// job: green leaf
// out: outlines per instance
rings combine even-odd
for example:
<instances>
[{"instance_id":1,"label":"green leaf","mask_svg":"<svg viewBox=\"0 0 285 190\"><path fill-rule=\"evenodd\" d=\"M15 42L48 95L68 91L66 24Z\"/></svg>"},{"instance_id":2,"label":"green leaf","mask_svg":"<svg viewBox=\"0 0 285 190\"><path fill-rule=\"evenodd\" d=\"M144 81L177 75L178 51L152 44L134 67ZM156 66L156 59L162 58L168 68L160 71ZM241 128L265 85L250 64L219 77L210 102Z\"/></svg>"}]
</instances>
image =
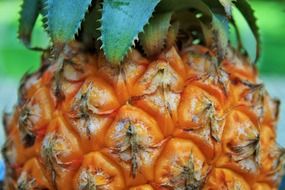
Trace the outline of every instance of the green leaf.
<instances>
[{"instance_id":1,"label":"green leaf","mask_svg":"<svg viewBox=\"0 0 285 190\"><path fill-rule=\"evenodd\" d=\"M149 24L145 26L144 31L144 32L139 35L139 38L142 46L146 54L150 56L153 55L158 54L164 47L170 25L170 23L172 14L171 12L169 13L164 13L156 15L152 18L150 20Z\"/></svg>"},{"instance_id":2,"label":"green leaf","mask_svg":"<svg viewBox=\"0 0 285 190\"><path fill-rule=\"evenodd\" d=\"M257 54L257 42L256 38L249 25L246 19L236 7L233 9L233 13L234 19L232 23L237 25L233 25L235 30L236 30L238 46L238 50L242 52L242 51L246 53L248 56L250 60L250 61L255 62ZM239 22L234 22L237 21Z\"/></svg>"},{"instance_id":3,"label":"green leaf","mask_svg":"<svg viewBox=\"0 0 285 190\"><path fill-rule=\"evenodd\" d=\"M220 61L224 59L229 43L229 23L228 19L224 16L218 14L214 14L216 15L213 15L213 20L211 24L210 25L202 23L202 27L204 35L205 40L208 47L212 47L210 48L217 54L218 58Z\"/></svg>"},{"instance_id":4,"label":"green leaf","mask_svg":"<svg viewBox=\"0 0 285 190\"><path fill-rule=\"evenodd\" d=\"M257 62L260 56L260 43L261 45L260 38L259 29L257 24L257 20L254 14L254 10L251 7L247 0L239 0L235 3L237 8L243 16L247 22L254 36L256 41L256 45L254 49L253 49L248 46L243 47L248 51L249 54L254 54L249 52L255 51L255 56L251 57L252 61ZM246 45L245 43L244 45Z\"/></svg>"},{"instance_id":5,"label":"green leaf","mask_svg":"<svg viewBox=\"0 0 285 190\"><path fill-rule=\"evenodd\" d=\"M232 25L232 29L234 30L234 34L236 35L231 35L231 37L235 37L234 36L236 37L229 40L233 42L232 46L234 47L235 46L239 52L240 50L241 52L242 46L242 42L240 30L238 28L237 24L234 19L231 19L230 21ZM235 9L234 7L233 11Z\"/></svg>"},{"instance_id":6,"label":"green leaf","mask_svg":"<svg viewBox=\"0 0 285 190\"><path fill-rule=\"evenodd\" d=\"M154 9L160 0L105 0L103 4L102 20L101 33L102 47L107 58L111 63L119 63L124 57L137 37L140 32L143 31L143 28L151 17Z\"/></svg>"},{"instance_id":7,"label":"green leaf","mask_svg":"<svg viewBox=\"0 0 285 190\"><path fill-rule=\"evenodd\" d=\"M177 19L181 24L181 29L185 31L189 30L189 28L193 28L200 27L202 28L207 46L214 50L217 54L219 59L223 59L226 53L228 46L229 40L229 24L227 18L219 14L214 14L209 7L207 1L199 0L180 0L178 3L177 0L162 0L157 9L158 12L163 12L173 10L177 11L178 15ZM193 15L189 13L183 13L182 10L188 10L190 9L196 9L200 14ZM212 4L219 10L218 11L222 10L222 7L218 1Z\"/></svg>"},{"instance_id":8,"label":"green leaf","mask_svg":"<svg viewBox=\"0 0 285 190\"><path fill-rule=\"evenodd\" d=\"M21 5L20 18L19 24L18 35L19 39L23 42L26 47L30 48L31 44L32 32L36 21L39 15L40 11L40 0L24 0L22 6Z\"/></svg>"},{"instance_id":9,"label":"green leaf","mask_svg":"<svg viewBox=\"0 0 285 190\"><path fill-rule=\"evenodd\" d=\"M101 4L98 0L95 5L93 5L91 9L87 15L86 16L85 20L82 25L82 40L84 44L86 44L87 47L92 47L96 46L97 50L98 48L99 50L100 46L96 44L100 42L97 40L100 36L100 32L99 30L100 24L100 20L99 20L101 17L100 4Z\"/></svg>"},{"instance_id":10,"label":"green leaf","mask_svg":"<svg viewBox=\"0 0 285 190\"><path fill-rule=\"evenodd\" d=\"M176 44L177 39L180 27L180 23L178 21L173 23L172 23L169 29L166 40L166 47L169 48L170 48Z\"/></svg>"},{"instance_id":11,"label":"green leaf","mask_svg":"<svg viewBox=\"0 0 285 190\"><path fill-rule=\"evenodd\" d=\"M229 22L227 18L217 14L213 17L212 27L214 44L216 44L218 58L219 60L223 60L227 50L229 43L229 32L230 28L229 26Z\"/></svg>"},{"instance_id":12,"label":"green leaf","mask_svg":"<svg viewBox=\"0 0 285 190\"><path fill-rule=\"evenodd\" d=\"M79 29L81 25L81 23L84 18L89 6L90 6L92 0L43 0L45 5L43 13L46 21L45 25L48 32L51 38L54 43L66 43L72 40Z\"/></svg>"},{"instance_id":13,"label":"green leaf","mask_svg":"<svg viewBox=\"0 0 285 190\"><path fill-rule=\"evenodd\" d=\"M220 2L223 6L227 15L227 16L231 17L232 13L232 10L233 2L237 0L219 0Z\"/></svg>"}]
</instances>

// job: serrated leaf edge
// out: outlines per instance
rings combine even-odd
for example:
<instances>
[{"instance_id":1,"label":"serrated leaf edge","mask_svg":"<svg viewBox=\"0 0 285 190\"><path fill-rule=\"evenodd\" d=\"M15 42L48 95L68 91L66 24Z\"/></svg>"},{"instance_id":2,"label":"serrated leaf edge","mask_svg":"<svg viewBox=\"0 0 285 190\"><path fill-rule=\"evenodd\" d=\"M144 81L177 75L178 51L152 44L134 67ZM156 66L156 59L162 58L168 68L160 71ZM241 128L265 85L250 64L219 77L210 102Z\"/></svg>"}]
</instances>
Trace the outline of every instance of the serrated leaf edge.
<instances>
[{"instance_id":1,"label":"serrated leaf edge","mask_svg":"<svg viewBox=\"0 0 285 190\"><path fill-rule=\"evenodd\" d=\"M45 29L49 35L49 36L51 40L54 44L55 45L59 43L59 44L64 43L68 43L66 42L61 42L54 39L53 40L52 34L50 30L49 23L49 14L50 14L48 10L49 10L50 6L49 2L51 1L49 0L42 0L43 8L42 14L43 16L43 20L42 18L43 25ZM83 21L84 21L87 14L89 10L92 5L92 0L89 0L89 4L86 9L84 13L81 17L80 21L78 23L74 32L73 33L73 37L69 40L71 41L75 39L75 37L78 33L81 28Z\"/></svg>"},{"instance_id":2,"label":"serrated leaf edge","mask_svg":"<svg viewBox=\"0 0 285 190\"><path fill-rule=\"evenodd\" d=\"M133 39L129 45L128 44L129 47L127 51L125 53L120 59L119 64L121 63L126 56L126 55L130 53L132 49L135 45L135 40L139 40L139 34L144 32L144 26L148 25L150 20L153 16L153 14L157 5L158 5L161 0L158 0L158 2L156 6L151 10L152 14L148 19L145 25L143 26L139 29L138 30L137 34ZM105 47L103 41L104 41L103 36L102 34L104 29L102 23L102 22L104 18L103 19L103 14L100 15L102 15L102 18L100 19L101 23L101 25L99 29L101 33L101 36L98 38L101 40L102 44L103 45L99 48L103 50L105 49ZM107 57L106 52L107 51L103 51L105 57ZM101 11L103 12L101 13L103 13L104 5Z\"/></svg>"}]
</instances>

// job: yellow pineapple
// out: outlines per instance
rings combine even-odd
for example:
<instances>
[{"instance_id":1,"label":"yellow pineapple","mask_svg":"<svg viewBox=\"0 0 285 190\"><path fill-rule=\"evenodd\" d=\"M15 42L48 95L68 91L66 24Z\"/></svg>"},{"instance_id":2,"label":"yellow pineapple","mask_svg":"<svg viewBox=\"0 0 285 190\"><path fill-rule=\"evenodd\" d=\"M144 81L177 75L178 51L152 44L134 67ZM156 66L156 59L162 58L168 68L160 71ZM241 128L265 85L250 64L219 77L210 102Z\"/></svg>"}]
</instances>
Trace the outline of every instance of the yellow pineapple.
<instances>
[{"instance_id":1,"label":"yellow pineapple","mask_svg":"<svg viewBox=\"0 0 285 190\"><path fill-rule=\"evenodd\" d=\"M45 27L51 38L52 44L50 48L43 50L41 67L38 71L24 76L19 89L19 99L13 113L3 115L7 139L2 151L7 165L4 190L36 190L41 189L58 190L102 190L172 190L193 189L214 190L218 189L241 190L277 189L283 173L285 151L276 142L276 124L279 112L279 101L271 98L258 77L254 62L240 49L230 44L227 34L228 25L233 24L234 20L231 15L231 9L237 9L246 16L258 43L258 34L252 10L246 0L231 1L183 0L149 0L145 1L133 0L115 0L93 1L89 0L35 1L24 0L20 23L19 35L27 47L34 49L30 44L32 28L38 15L43 14ZM258 57L258 46L255 53ZM244 50L250 51L245 45Z\"/></svg>"}]
</instances>

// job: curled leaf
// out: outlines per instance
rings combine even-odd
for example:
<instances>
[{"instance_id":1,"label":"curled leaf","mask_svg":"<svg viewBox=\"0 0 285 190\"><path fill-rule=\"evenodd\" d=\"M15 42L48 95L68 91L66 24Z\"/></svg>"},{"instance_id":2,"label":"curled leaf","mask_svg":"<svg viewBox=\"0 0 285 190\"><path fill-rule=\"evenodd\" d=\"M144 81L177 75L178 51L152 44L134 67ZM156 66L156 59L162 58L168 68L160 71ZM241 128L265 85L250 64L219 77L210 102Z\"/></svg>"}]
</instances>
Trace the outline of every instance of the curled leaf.
<instances>
[{"instance_id":1,"label":"curled leaf","mask_svg":"<svg viewBox=\"0 0 285 190\"><path fill-rule=\"evenodd\" d=\"M218 59L223 60L227 50L229 43L229 24L228 19L220 15L215 15L213 18L212 26L213 38L214 42L212 43L216 45L217 51Z\"/></svg>"},{"instance_id":2,"label":"curled leaf","mask_svg":"<svg viewBox=\"0 0 285 190\"><path fill-rule=\"evenodd\" d=\"M147 55L154 55L159 53L163 48L164 47L170 25L171 18L172 14L171 12L167 13L164 13L156 15L151 19L149 24L145 26L144 32L140 34L139 38L144 50Z\"/></svg>"},{"instance_id":3,"label":"curled leaf","mask_svg":"<svg viewBox=\"0 0 285 190\"><path fill-rule=\"evenodd\" d=\"M180 24L177 20L177 22L175 22L172 24L171 25L169 28L169 29L166 40L166 44L167 48L170 48L176 44L176 41L178 36Z\"/></svg>"},{"instance_id":4,"label":"curled leaf","mask_svg":"<svg viewBox=\"0 0 285 190\"><path fill-rule=\"evenodd\" d=\"M231 17L232 13L232 11L233 1L237 1L238 0L219 0L220 2L223 6L227 15L227 16Z\"/></svg>"},{"instance_id":5,"label":"curled leaf","mask_svg":"<svg viewBox=\"0 0 285 190\"><path fill-rule=\"evenodd\" d=\"M260 38L259 29L257 24L257 20L254 14L254 11L247 0L237 0L235 4L240 13L242 14L248 25L249 28L250 29L245 32L242 32L248 34L248 33L252 33L255 39L256 43L252 49L251 44L245 43L243 45L245 49L251 56L251 60L255 62L257 62L260 56L260 43L261 45Z\"/></svg>"},{"instance_id":6,"label":"curled leaf","mask_svg":"<svg viewBox=\"0 0 285 190\"><path fill-rule=\"evenodd\" d=\"M209 7L201 0L179 0L179 2L176 1L178 0L162 0L159 4L157 8L157 11L160 12L180 11L184 10L188 10L191 8L193 8L199 10L203 13L207 13L205 14L209 15L210 11Z\"/></svg>"}]
</instances>

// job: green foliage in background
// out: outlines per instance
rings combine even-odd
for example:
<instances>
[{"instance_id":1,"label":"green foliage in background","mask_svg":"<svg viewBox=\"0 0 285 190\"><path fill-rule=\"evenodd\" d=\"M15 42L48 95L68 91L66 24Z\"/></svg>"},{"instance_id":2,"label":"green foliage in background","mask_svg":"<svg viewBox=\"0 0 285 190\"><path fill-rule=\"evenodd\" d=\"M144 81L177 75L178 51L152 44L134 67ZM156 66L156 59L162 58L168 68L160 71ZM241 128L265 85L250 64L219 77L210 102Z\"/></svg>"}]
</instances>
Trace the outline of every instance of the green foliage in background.
<instances>
[{"instance_id":1,"label":"green foliage in background","mask_svg":"<svg viewBox=\"0 0 285 190\"><path fill-rule=\"evenodd\" d=\"M262 50L262 58L260 64L260 71L263 73L268 73L284 75L285 73L285 9L285 5L284 1L264 0L265 1L257 0L252 3L254 8L256 9L256 15L259 20L258 23L261 32Z\"/></svg>"},{"instance_id":2,"label":"green foliage in background","mask_svg":"<svg viewBox=\"0 0 285 190\"><path fill-rule=\"evenodd\" d=\"M40 52L34 52L26 49L23 44L21 44L17 38L18 19L21 0L1 0L0 5L0 76L14 77L18 80L25 72L35 70L38 66L40 58ZM261 29L262 52L261 53L262 57L259 61L258 66L261 72L267 74L275 74L281 75L285 73L285 37L284 39L285 31L285 9L284 2L281 6L280 1L252 0L250 2L256 11L256 16L258 19L258 24ZM48 38L41 26L40 18L39 18L35 28L32 42L32 46L39 46L44 47L48 45ZM250 39L247 33L243 37L243 41L246 43L255 44ZM248 27L241 20L239 24L244 27Z\"/></svg>"},{"instance_id":3,"label":"green foliage in background","mask_svg":"<svg viewBox=\"0 0 285 190\"><path fill-rule=\"evenodd\" d=\"M0 0L0 77L11 77L16 78L18 81L24 73L28 71L32 71L38 68L41 53L33 51L28 50L17 38L18 22L19 18L19 14L21 2L20 0ZM37 22L36 27L34 31L33 42L33 46L38 46L47 47L49 42L48 36L43 30L41 26L40 17Z\"/></svg>"}]
</instances>

